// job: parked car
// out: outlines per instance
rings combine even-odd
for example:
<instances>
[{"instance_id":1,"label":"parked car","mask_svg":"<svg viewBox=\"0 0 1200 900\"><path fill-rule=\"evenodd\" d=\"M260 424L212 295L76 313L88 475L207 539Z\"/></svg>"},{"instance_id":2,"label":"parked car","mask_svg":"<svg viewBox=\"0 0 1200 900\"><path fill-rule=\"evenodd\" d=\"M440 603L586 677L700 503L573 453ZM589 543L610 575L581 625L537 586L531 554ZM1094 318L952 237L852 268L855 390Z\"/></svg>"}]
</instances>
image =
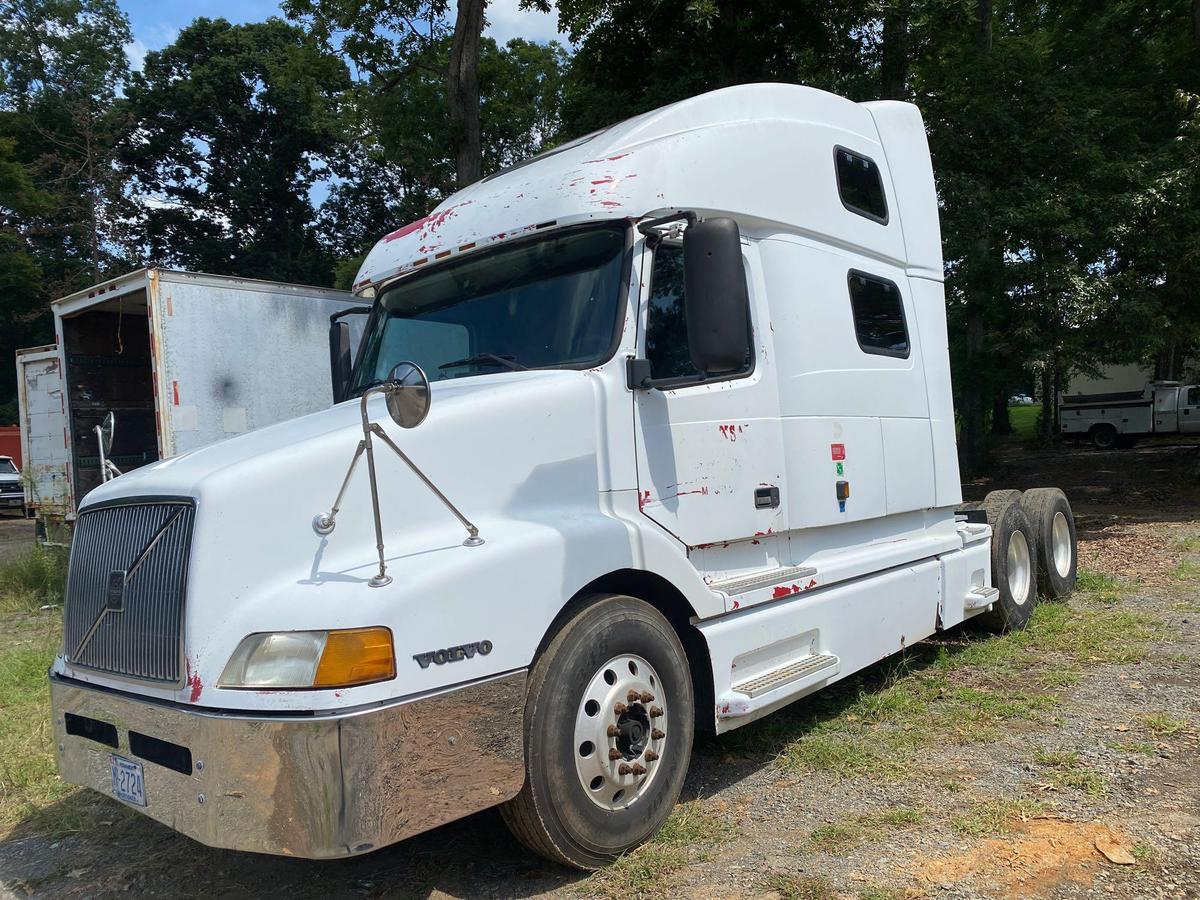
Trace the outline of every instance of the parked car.
<instances>
[{"instance_id":1,"label":"parked car","mask_svg":"<svg viewBox=\"0 0 1200 900\"><path fill-rule=\"evenodd\" d=\"M1009 398L1008 402L1010 406L1015 406L1032 405L1036 402L1029 395L1023 394L1016 394Z\"/></svg>"},{"instance_id":2,"label":"parked car","mask_svg":"<svg viewBox=\"0 0 1200 900\"><path fill-rule=\"evenodd\" d=\"M0 456L0 509L24 509L24 491L19 470L13 458L9 456Z\"/></svg>"},{"instance_id":3,"label":"parked car","mask_svg":"<svg viewBox=\"0 0 1200 900\"><path fill-rule=\"evenodd\" d=\"M811 88L776 84L729 87L644 114L491 176L450 197L430 215L385 235L364 261L355 290L375 300L361 348L352 362L340 320L330 333L335 406L138 468L95 489L82 500L71 556L64 645L49 674L58 765L67 782L91 786L209 845L309 858L364 853L492 805L528 848L569 866L594 870L653 836L671 813L687 774L695 728L720 734L761 718L937 632L971 620L997 630L1024 626L1040 593L1061 598L1074 586L1076 555L1070 504L1057 489L998 492L961 513L936 191L923 122L912 104L856 103ZM295 370L284 364L269 374L286 382Z\"/></svg>"}]
</instances>

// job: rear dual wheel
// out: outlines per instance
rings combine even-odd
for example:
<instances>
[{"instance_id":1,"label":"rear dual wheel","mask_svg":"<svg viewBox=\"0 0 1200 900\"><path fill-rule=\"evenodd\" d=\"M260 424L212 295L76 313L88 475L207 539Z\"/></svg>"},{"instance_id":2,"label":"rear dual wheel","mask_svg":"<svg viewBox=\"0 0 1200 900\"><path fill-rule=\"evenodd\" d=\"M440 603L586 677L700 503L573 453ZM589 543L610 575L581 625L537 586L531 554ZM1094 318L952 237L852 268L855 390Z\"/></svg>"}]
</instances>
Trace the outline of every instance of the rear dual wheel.
<instances>
[{"instance_id":1,"label":"rear dual wheel","mask_svg":"<svg viewBox=\"0 0 1200 900\"><path fill-rule=\"evenodd\" d=\"M1069 596L1074 588L1077 572L1077 542L1075 522L1070 504L1063 491L1057 488L1036 488L1024 492L1020 501L1037 534L1039 551L1038 586L1041 596L1048 599L1061 600Z\"/></svg>"},{"instance_id":2,"label":"rear dual wheel","mask_svg":"<svg viewBox=\"0 0 1200 900\"><path fill-rule=\"evenodd\" d=\"M501 814L514 834L528 848L552 860L584 870L595 870L652 837L668 818L679 796L690 760L694 714L692 683L686 655L672 625L651 605L629 596L606 595L588 599L582 609L559 630L531 669L524 717L526 780L520 795L501 806Z\"/></svg>"},{"instance_id":3,"label":"rear dual wheel","mask_svg":"<svg viewBox=\"0 0 1200 900\"><path fill-rule=\"evenodd\" d=\"M991 492L979 506L985 511L992 530L991 553L992 583L999 593L991 608L977 617L977 621L989 630L999 632L1019 629L1027 624L1037 598L1038 538L1033 525L1020 502L1021 492L1013 490Z\"/></svg>"}]
</instances>

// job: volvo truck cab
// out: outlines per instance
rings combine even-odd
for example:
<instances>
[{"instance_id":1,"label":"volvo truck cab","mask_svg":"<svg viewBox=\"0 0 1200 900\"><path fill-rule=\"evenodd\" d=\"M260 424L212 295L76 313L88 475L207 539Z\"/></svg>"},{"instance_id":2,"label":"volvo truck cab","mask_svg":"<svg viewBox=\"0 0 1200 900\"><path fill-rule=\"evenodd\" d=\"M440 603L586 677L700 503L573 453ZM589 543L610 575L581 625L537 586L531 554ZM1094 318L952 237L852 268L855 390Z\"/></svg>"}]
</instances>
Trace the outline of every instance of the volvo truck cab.
<instances>
[{"instance_id":1,"label":"volvo truck cab","mask_svg":"<svg viewBox=\"0 0 1200 900\"><path fill-rule=\"evenodd\" d=\"M365 260L354 291L373 302L360 351L351 360L337 319L331 335L335 406L146 466L94 489L81 503L70 566L63 647L50 675L60 772L210 845L314 858L360 854L495 804L527 847L570 866L595 869L652 836L669 814L684 783L695 729L721 733L753 721L966 619L999 629L1023 625L1039 595L1066 596L1075 581L1074 522L1061 491L1002 492L964 508L957 469L936 190L920 113L903 102L855 103L811 88L767 83L719 90L629 120L496 174L450 197L428 216L385 235Z\"/></svg>"}]
</instances>

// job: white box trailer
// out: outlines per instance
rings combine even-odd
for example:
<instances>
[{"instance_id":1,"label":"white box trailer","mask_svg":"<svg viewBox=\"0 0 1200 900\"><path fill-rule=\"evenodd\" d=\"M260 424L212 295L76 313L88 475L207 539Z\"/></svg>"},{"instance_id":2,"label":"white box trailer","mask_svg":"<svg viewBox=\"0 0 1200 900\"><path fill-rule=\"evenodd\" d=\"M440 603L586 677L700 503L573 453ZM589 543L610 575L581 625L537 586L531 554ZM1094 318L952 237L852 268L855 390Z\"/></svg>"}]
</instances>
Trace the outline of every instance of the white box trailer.
<instances>
[{"instance_id":1,"label":"white box trailer","mask_svg":"<svg viewBox=\"0 0 1200 900\"><path fill-rule=\"evenodd\" d=\"M26 514L63 518L70 507L70 445L59 353L55 344L17 350L16 361L18 386L19 432L24 464L22 474Z\"/></svg>"},{"instance_id":2,"label":"white box trailer","mask_svg":"<svg viewBox=\"0 0 1200 900\"><path fill-rule=\"evenodd\" d=\"M110 460L125 473L154 461L171 458L225 438L328 407L332 402L327 336L331 314L367 305L346 291L164 269L147 268L107 281L52 302L57 344L25 357L31 418L22 417L22 428L28 430L28 459L38 473L31 502L53 504L42 508L72 518L78 501L102 481L95 428L110 411L117 422ZM60 424L66 429L66 453L58 447Z\"/></svg>"},{"instance_id":3,"label":"white box trailer","mask_svg":"<svg viewBox=\"0 0 1200 900\"><path fill-rule=\"evenodd\" d=\"M1129 448L1141 437L1152 435L1200 435L1200 386L1163 381L1148 383L1142 391L1065 395L1060 398L1059 411L1060 430L1064 436L1077 438L1086 436L1097 449Z\"/></svg>"},{"instance_id":4,"label":"white box trailer","mask_svg":"<svg viewBox=\"0 0 1200 900\"><path fill-rule=\"evenodd\" d=\"M997 629L1022 626L1041 591L1061 598L1075 583L1074 520L1061 490L1003 491L960 513L937 198L922 118L911 104L854 102L797 85L745 85L703 95L621 123L471 185L426 217L386 235L368 255L355 285L375 302L356 361L332 367L342 403L121 476L89 495L78 519L65 607L65 645L50 674L57 762L65 780L99 789L210 845L315 858L360 854L494 804L526 846L568 865L595 869L652 836L670 813L687 773L694 727L721 733L748 723L968 618Z\"/></svg>"}]
</instances>

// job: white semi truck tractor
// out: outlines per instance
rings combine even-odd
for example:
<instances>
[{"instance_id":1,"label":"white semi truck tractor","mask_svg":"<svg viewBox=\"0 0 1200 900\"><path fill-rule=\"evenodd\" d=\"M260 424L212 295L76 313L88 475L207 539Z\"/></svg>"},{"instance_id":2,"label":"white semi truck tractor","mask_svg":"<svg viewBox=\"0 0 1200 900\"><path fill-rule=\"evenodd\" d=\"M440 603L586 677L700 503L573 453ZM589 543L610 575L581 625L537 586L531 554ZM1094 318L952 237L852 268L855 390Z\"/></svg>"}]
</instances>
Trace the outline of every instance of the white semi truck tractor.
<instances>
[{"instance_id":1,"label":"white semi truck tractor","mask_svg":"<svg viewBox=\"0 0 1200 900\"><path fill-rule=\"evenodd\" d=\"M999 492L961 512L937 203L925 131L916 107L898 102L857 103L805 87L764 83L719 90L623 122L481 180L378 242L363 264L354 291L373 302L360 350L351 361L341 319L331 329L335 406L148 465L93 489L81 503L72 548L62 650L50 671L55 739L63 778L115 797L207 845L323 859L363 853L493 805L528 848L579 869L596 869L652 836L673 810L688 767L695 728L721 733L753 721L968 618L997 629L1022 627L1039 597L1070 593L1076 562L1072 511L1060 491Z\"/></svg>"}]
</instances>

